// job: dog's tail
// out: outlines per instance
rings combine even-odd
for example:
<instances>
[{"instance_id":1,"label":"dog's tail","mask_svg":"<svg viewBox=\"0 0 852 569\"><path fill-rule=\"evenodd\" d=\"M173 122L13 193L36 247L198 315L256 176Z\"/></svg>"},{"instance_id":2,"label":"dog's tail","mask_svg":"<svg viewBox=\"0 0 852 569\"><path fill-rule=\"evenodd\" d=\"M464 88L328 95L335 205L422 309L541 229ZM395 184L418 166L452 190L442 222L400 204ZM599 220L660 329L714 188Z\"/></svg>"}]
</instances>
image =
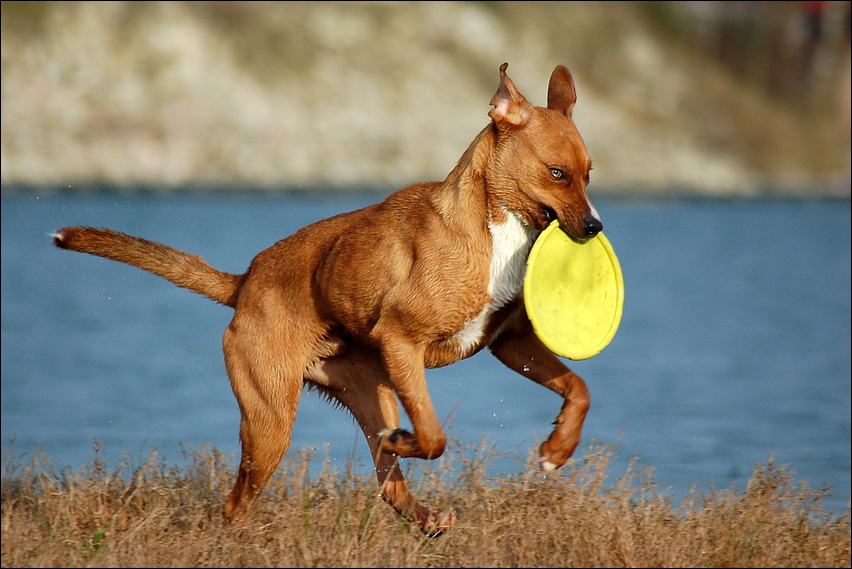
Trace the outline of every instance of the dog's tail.
<instances>
[{"instance_id":1,"label":"dog's tail","mask_svg":"<svg viewBox=\"0 0 852 569\"><path fill-rule=\"evenodd\" d=\"M88 253L135 266L162 277L179 286L205 296L226 306L234 307L243 276L219 271L207 264L200 256L189 254L165 245L106 229L82 227L70 227L61 229L52 235L55 245L59 248Z\"/></svg>"}]
</instances>

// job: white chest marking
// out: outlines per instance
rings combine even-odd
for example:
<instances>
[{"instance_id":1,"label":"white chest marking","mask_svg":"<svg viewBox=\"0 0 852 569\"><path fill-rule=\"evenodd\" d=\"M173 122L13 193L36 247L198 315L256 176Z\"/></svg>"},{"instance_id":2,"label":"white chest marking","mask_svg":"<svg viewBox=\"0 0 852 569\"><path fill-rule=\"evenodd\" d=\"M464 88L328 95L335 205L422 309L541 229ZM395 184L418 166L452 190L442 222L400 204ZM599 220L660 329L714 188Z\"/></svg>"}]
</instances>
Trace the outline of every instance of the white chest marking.
<instances>
[{"instance_id":1,"label":"white chest marking","mask_svg":"<svg viewBox=\"0 0 852 569\"><path fill-rule=\"evenodd\" d=\"M511 211L507 211L507 219L502 224L489 223L489 229L492 236L492 251L490 267L490 279L488 287L488 293L491 299L477 316L465 323L464 327L453 337L464 356L481 341L486 326L492 314L516 297L521 291L525 274L527 257L538 231L522 223L518 215Z\"/></svg>"}]
</instances>

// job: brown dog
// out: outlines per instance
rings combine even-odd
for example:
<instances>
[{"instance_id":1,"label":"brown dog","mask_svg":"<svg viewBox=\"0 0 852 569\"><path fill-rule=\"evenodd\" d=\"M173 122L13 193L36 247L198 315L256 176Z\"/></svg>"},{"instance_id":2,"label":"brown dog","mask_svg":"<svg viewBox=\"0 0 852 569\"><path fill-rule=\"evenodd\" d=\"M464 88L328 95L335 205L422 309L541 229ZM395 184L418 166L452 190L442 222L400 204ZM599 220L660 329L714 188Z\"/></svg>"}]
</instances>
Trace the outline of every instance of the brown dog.
<instances>
[{"instance_id":1,"label":"brown dog","mask_svg":"<svg viewBox=\"0 0 852 569\"><path fill-rule=\"evenodd\" d=\"M590 399L584 381L561 363L537 338L523 308L522 287L526 258L537 235L554 219L575 239L588 240L603 228L585 193L592 164L571 116L576 97L573 79L564 65L555 68L549 83L547 108L530 106L507 75L505 62L500 68L500 83L489 114L493 121L479 133L444 182L418 183L389 195L383 202L313 223L257 255L243 276L217 271L200 258L160 244L104 229L64 228L53 236L57 247L93 254L134 265L235 309L234 316L223 337L225 363L241 413L240 433L242 452L237 481L223 512L228 521L245 516L288 448L299 396L306 381L350 410L364 432L373 455L384 500L403 516L412 517L427 534L447 529L457 521L453 513L438 514L415 502L398 467L397 456L433 459L443 454L446 438L428 394L424 369L447 365L470 356L486 346L508 367L565 397L553 431L540 450L542 468L547 472L563 465L576 448ZM411 420L414 432L400 429L397 396Z\"/></svg>"}]
</instances>

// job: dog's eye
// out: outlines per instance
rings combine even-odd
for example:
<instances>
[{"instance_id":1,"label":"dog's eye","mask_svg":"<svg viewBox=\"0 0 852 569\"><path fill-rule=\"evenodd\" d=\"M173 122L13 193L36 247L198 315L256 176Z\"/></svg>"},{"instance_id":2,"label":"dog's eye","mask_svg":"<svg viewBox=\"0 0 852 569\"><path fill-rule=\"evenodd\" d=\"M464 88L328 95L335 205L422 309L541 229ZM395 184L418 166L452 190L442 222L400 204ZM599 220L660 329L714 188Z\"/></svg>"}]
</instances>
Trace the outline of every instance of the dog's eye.
<instances>
[{"instance_id":1,"label":"dog's eye","mask_svg":"<svg viewBox=\"0 0 852 569\"><path fill-rule=\"evenodd\" d=\"M565 175L563 171L557 168L550 168L550 171L554 179L561 180L565 178Z\"/></svg>"}]
</instances>

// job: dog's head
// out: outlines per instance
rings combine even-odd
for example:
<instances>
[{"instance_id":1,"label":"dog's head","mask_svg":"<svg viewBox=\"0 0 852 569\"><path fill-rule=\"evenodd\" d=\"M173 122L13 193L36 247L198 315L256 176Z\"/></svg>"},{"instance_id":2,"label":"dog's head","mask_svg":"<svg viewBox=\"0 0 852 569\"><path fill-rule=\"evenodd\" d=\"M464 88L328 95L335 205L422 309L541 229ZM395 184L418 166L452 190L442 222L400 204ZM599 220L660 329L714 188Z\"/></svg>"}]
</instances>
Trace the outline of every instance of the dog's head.
<instances>
[{"instance_id":1,"label":"dog's head","mask_svg":"<svg viewBox=\"0 0 852 569\"><path fill-rule=\"evenodd\" d=\"M591 164L585 145L572 119L572 111L577 98L572 76L566 67L560 65L555 69L550 78L546 108L532 106L517 90L511 79L505 73L507 62L500 66L500 85L491 102L494 107L489 113L496 130L496 139L491 166L488 170L488 185L502 206L516 212L532 227L542 230L553 220L557 220L564 231L577 240L584 241L596 236L602 229L601 221L586 194Z\"/></svg>"}]
</instances>

